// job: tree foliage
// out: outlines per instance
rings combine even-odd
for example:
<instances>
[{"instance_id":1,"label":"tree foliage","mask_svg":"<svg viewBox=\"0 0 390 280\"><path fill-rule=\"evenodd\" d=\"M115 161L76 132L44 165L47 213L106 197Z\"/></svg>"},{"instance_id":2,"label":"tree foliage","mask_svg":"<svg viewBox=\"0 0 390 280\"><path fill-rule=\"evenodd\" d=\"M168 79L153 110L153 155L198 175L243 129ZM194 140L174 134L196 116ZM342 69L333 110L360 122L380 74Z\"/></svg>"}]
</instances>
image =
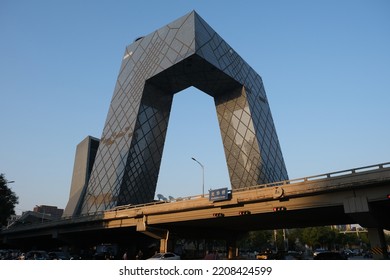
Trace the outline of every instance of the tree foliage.
<instances>
[{"instance_id":1,"label":"tree foliage","mask_svg":"<svg viewBox=\"0 0 390 280\"><path fill-rule=\"evenodd\" d=\"M357 234L347 234L337 229L334 229L329 226L322 226L318 227L311 227L305 228L287 229L285 236L282 230L269 230L248 232L247 234L243 235L238 245L241 247L248 249L263 249L270 246L275 249L276 247L280 250L304 251L308 248L313 250L317 248L322 248L330 250L338 250L344 248L349 248L358 247L367 250L370 244L367 232L361 232ZM390 244L390 235L386 235L387 244ZM288 240L287 244L284 241L284 235ZM285 243L289 247L285 248Z\"/></svg>"},{"instance_id":2,"label":"tree foliage","mask_svg":"<svg viewBox=\"0 0 390 280\"><path fill-rule=\"evenodd\" d=\"M243 236L240 239L238 243L239 247L244 248L250 249L261 250L260 251L264 249L263 247L269 247L269 245L272 241L272 231L268 230L264 230L266 231L252 231L248 232Z\"/></svg>"},{"instance_id":3,"label":"tree foliage","mask_svg":"<svg viewBox=\"0 0 390 280\"><path fill-rule=\"evenodd\" d=\"M310 246L314 248L331 248L336 238L336 232L329 227L308 227L310 228L305 228L302 233L302 241Z\"/></svg>"},{"instance_id":4,"label":"tree foliage","mask_svg":"<svg viewBox=\"0 0 390 280\"><path fill-rule=\"evenodd\" d=\"M15 194L8 186L8 184L4 174L0 174L0 225L2 226L7 224L7 221L10 216L15 214L15 205L18 204L18 198Z\"/></svg>"}]
</instances>

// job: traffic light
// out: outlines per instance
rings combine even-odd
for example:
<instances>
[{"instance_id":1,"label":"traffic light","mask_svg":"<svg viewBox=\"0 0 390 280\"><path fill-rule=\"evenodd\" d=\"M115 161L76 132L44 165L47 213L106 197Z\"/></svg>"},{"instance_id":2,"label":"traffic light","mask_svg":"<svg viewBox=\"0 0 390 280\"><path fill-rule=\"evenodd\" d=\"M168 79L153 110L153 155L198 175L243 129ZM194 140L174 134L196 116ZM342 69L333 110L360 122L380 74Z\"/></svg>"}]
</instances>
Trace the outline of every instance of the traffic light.
<instances>
[{"instance_id":1,"label":"traffic light","mask_svg":"<svg viewBox=\"0 0 390 280\"><path fill-rule=\"evenodd\" d=\"M390 199L390 194L387 194L387 199Z\"/></svg>"},{"instance_id":2,"label":"traffic light","mask_svg":"<svg viewBox=\"0 0 390 280\"><path fill-rule=\"evenodd\" d=\"M216 217L223 217L226 216L222 213L213 213L213 216Z\"/></svg>"},{"instance_id":3,"label":"traffic light","mask_svg":"<svg viewBox=\"0 0 390 280\"><path fill-rule=\"evenodd\" d=\"M273 212L280 212L288 210L285 208L287 207L282 206L278 207L274 207L273 209Z\"/></svg>"},{"instance_id":4,"label":"traffic light","mask_svg":"<svg viewBox=\"0 0 390 280\"><path fill-rule=\"evenodd\" d=\"M249 215L252 213L249 211L241 211L240 210L239 215Z\"/></svg>"}]
</instances>

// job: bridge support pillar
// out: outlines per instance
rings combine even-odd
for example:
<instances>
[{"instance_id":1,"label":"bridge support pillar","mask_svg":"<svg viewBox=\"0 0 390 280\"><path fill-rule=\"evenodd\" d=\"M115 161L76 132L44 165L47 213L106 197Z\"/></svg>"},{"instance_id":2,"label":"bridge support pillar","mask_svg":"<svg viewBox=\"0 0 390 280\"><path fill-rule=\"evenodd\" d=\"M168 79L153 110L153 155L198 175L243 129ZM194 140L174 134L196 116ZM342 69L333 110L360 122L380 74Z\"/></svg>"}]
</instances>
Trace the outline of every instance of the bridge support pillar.
<instances>
[{"instance_id":1,"label":"bridge support pillar","mask_svg":"<svg viewBox=\"0 0 390 280\"><path fill-rule=\"evenodd\" d=\"M237 240L235 239L228 239L227 241L226 239L227 251L227 258L230 259L234 259L238 257L238 253Z\"/></svg>"},{"instance_id":2,"label":"bridge support pillar","mask_svg":"<svg viewBox=\"0 0 390 280\"><path fill-rule=\"evenodd\" d=\"M387 252L387 247L386 243L383 229L379 228L367 228L368 232L368 235L371 247L371 251L373 254L373 258L376 259L387 259L389 258Z\"/></svg>"},{"instance_id":3,"label":"bridge support pillar","mask_svg":"<svg viewBox=\"0 0 390 280\"><path fill-rule=\"evenodd\" d=\"M166 236L166 238L164 238L160 239L160 253L165 253L169 251L172 251L172 240L168 238L169 234L169 231Z\"/></svg>"},{"instance_id":4,"label":"bridge support pillar","mask_svg":"<svg viewBox=\"0 0 390 280\"><path fill-rule=\"evenodd\" d=\"M148 226L147 223L147 216L143 216L141 220L140 218L139 220L136 227L137 231L155 239L160 240L160 253L164 253L168 251L172 242L170 242L169 237L169 231L170 230L153 227Z\"/></svg>"},{"instance_id":5,"label":"bridge support pillar","mask_svg":"<svg viewBox=\"0 0 390 280\"><path fill-rule=\"evenodd\" d=\"M354 197L344 200L344 211L356 221L360 225L368 229L368 235L371 246L374 259L388 259L386 242L383 229L379 227L379 223L370 211L370 210L367 198L363 196L364 197Z\"/></svg>"}]
</instances>

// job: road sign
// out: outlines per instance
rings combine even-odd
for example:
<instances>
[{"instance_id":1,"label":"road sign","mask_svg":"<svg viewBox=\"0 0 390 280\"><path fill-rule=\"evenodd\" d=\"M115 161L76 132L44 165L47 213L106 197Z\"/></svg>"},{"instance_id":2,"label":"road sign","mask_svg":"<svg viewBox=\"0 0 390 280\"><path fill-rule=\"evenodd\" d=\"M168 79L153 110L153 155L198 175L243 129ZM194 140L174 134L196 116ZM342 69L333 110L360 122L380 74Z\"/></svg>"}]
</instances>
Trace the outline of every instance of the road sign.
<instances>
[{"instance_id":1,"label":"road sign","mask_svg":"<svg viewBox=\"0 0 390 280\"><path fill-rule=\"evenodd\" d=\"M229 198L229 193L228 188L219 188L221 189L209 190L209 200L212 201L217 201L228 200Z\"/></svg>"}]
</instances>

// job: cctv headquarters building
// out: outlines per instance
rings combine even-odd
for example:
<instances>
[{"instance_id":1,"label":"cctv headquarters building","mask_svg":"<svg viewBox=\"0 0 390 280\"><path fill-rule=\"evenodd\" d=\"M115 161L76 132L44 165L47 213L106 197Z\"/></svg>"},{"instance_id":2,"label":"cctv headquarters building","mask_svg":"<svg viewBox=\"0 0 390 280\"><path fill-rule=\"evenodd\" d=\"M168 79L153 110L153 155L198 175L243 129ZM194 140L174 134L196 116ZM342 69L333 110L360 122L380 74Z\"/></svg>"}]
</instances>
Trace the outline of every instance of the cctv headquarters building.
<instances>
[{"instance_id":1,"label":"cctv headquarters building","mask_svg":"<svg viewBox=\"0 0 390 280\"><path fill-rule=\"evenodd\" d=\"M285 180L288 176L264 87L262 79L198 14L193 11L148 35L137 39L130 45L126 47L101 139L88 137L79 144L77 148L69 201L64 215L71 216L96 213L121 205L146 203L154 200L158 176L173 98L174 94L192 86L213 97L217 114L230 180L232 191L260 184Z\"/></svg>"}]
</instances>

